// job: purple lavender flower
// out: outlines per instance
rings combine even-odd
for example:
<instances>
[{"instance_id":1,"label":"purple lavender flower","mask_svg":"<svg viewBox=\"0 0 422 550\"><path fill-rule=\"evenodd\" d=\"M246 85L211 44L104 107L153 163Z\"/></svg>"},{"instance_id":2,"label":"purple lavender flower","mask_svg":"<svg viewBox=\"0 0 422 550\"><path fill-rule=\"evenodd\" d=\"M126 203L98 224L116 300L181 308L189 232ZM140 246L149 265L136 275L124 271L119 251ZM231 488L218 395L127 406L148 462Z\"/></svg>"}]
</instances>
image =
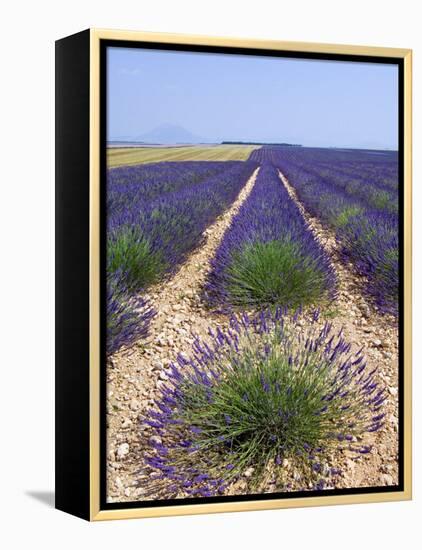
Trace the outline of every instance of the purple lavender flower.
<instances>
[{"instance_id":1,"label":"purple lavender flower","mask_svg":"<svg viewBox=\"0 0 422 550\"><path fill-rule=\"evenodd\" d=\"M116 273L107 277L107 296L106 300L107 310L107 326L106 347L108 356L121 349L126 349L139 339L145 338L148 334L150 322L155 315L155 311L151 306L148 301L141 296L132 296L125 286L124 279L120 273Z\"/></svg>"},{"instance_id":2,"label":"purple lavender flower","mask_svg":"<svg viewBox=\"0 0 422 550\"><path fill-rule=\"evenodd\" d=\"M319 463L314 462L312 465L312 469L313 471L318 473L321 472L322 468L321 464Z\"/></svg>"}]
</instances>

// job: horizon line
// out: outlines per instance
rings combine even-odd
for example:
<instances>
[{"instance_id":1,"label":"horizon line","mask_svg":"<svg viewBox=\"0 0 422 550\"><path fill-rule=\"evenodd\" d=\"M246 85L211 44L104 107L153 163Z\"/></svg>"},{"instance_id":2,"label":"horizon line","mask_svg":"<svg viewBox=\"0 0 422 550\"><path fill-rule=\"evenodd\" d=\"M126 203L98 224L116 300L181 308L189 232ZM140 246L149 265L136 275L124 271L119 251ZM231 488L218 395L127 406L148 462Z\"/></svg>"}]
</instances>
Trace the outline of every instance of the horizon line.
<instances>
[{"instance_id":1,"label":"horizon line","mask_svg":"<svg viewBox=\"0 0 422 550\"><path fill-rule=\"evenodd\" d=\"M383 147L371 147L338 145L306 145L297 143L281 142L283 141L277 142L273 141L269 142L255 141L226 140L216 141L192 142L178 142L168 143L160 142L138 141L135 139L123 139L111 138L106 140L107 144L113 143L132 144L136 144L148 146L172 147L179 146L198 146L239 145L280 146L309 148L330 149L365 150L366 151L383 151L398 152L399 148L381 146Z\"/></svg>"}]
</instances>

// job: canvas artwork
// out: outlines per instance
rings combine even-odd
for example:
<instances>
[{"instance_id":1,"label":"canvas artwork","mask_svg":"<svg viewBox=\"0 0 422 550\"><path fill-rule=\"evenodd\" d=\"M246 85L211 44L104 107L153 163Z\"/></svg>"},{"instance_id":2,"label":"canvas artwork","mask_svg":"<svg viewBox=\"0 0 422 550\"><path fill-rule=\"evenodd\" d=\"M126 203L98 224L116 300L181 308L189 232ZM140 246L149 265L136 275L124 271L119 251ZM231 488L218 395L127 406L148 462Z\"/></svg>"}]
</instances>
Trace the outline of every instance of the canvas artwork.
<instances>
[{"instance_id":1,"label":"canvas artwork","mask_svg":"<svg viewBox=\"0 0 422 550\"><path fill-rule=\"evenodd\" d=\"M105 63L106 122L102 184L104 189L103 292L105 405L105 500L107 504L183 503L317 495L397 490L401 480L399 411L401 288L401 187L399 67L390 61L336 60L307 55L251 55L239 53L187 51L131 45L107 45Z\"/></svg>"}]
</instances>

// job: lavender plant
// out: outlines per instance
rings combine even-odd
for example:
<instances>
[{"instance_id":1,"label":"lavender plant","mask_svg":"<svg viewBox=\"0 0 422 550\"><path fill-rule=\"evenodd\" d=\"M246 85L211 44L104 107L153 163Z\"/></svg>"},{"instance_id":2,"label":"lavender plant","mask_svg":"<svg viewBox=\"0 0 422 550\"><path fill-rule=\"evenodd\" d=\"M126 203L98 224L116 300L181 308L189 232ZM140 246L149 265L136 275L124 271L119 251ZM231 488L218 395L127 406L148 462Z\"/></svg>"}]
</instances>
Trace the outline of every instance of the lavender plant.
<instances>
[{"instance_id":1,"label":"lavender plant","mask_svg":"<svg viewBox=\"0 0 422 550\"><path fill-rule=\"evenodd\" d=\"M357 214L349 219L347 224L338 229L338 238L342 245L340 252L345 260L352 263L357 271L370 282L366 286L366 292L377 305L380 311L394 315L398 315L399 275L399 231L397 215L372 211Z\"/></svg>"},{"instance_id":2,"label":"lavender plant","mask_svg":"<svg viewBox=\"0 0 422 550\"><path fill-rule=\"evenodd\" d=\"M312 234L298 209L289 196L279 177L276 169L269 163L261 165L254 188L234 219L211 263L211 268L205 288L205 295L211 305L230 307L264 307L270 305L278 305L294 307L318 303L335 297L335 276L328 258Z\"/></svg>"},{"instance_id":3,"label":"lavender plant","mask_svg":"<svg viewBox=\"0 0 422 550\"><path fill-rule=\"evenodd\" d=\"M330 325L317 325L317 313L313 317L314 324L305 332L299 327L297 317L288 317L279 308L274 312L267 311L252 319L245 314L232 318L230 328L225 331L210 332L210 341L195 340L190 358L179 355L177 363L171 365L168 382L161 387L161 394L143 422L150 434L150 449L146 452L142 483L147 494L156 499L189 496L213 496L225 493L228 487L248 471L249 491L266 492L270 478L276 481L276 491L288 490L288 482L283 464L287 459L300 474L303 489L321 489L334 471L322 473L332 452L339 449L348 449L359 454L371 452L365 441L366 433L379 430L383 422L382 404L386 398L385 392L375 380L375 370L368 371L362 351L353 352L341 334L332 334Z\"/></svg>"},{"instance_id":4,"label":"lavender plant","mask_svg":"<svg viewBox=\"0 0 422 550\"><path fill-rule=\"evenodd\" d=\"M132 292L138 292L149 285L157 281L158 278L166 268L166 263L160 250L153 250L149 241L142 233L139 227L135 226L123 226L119 230L114 232L108 239L107 245L108 273L122 272L125 273L125 284L128 290Z\"/></svg>"},{"instance_id":5,"label":"lavender plant","mask_svg":"<svg viewBox=\"0 0 422 550\"><path fill-rule=\"evenodd\" d=\"M108 356L122 349L128 348L137 340L141 338L145 338L148 334L149 325L156 312L146 299L140 296L135 296L129 292L124 283L124 278L120 272L112 274L108 274L107 280L106 315L107 322L106 349Z\"/></svg>"}]
</instances>

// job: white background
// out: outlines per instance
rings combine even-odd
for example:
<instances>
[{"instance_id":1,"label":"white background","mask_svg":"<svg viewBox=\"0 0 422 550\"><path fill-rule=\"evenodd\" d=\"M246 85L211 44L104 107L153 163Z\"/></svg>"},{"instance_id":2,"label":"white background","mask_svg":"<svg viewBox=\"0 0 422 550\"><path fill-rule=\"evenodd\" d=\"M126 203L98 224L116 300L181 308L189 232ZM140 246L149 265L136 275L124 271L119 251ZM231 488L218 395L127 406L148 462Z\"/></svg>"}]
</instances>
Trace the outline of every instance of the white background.
<instances>
[{"instance_id":1,"label":"white background","mask_svg":"<svg viewBox=\"0 0 422 550\"><path fill-rule=\"evenodd\" d=\"M54 339L53 296L54 122L54 40L89 27L96 27L272 39L405 47L414 49L414 192L415 218L414 236L415 298L414 331L415 339L414 382L416 428L420 419L420 356L421 304L417 280L421 259L418 246L422 228L418 208L421 204L421 145L420 108L422 56L420 16L417 1L321 0L258 0L254 2L222 0L158 0L147 2L140 0L72 0L67 2L26 1L4 2L1 7L0 130L2 161L0 172L1 297L0 308L2 320L0 398L0 499L1 515L0 540L5 539L3 548L129 548L248 548L377 549L420 548L422 507L420 475L416 467L413 502L287 510L89 524L55 510L46 504L53 489L53 349ZM415 435L415 464L421 459L420 440Z\"/></svg>"}]
</instances>

